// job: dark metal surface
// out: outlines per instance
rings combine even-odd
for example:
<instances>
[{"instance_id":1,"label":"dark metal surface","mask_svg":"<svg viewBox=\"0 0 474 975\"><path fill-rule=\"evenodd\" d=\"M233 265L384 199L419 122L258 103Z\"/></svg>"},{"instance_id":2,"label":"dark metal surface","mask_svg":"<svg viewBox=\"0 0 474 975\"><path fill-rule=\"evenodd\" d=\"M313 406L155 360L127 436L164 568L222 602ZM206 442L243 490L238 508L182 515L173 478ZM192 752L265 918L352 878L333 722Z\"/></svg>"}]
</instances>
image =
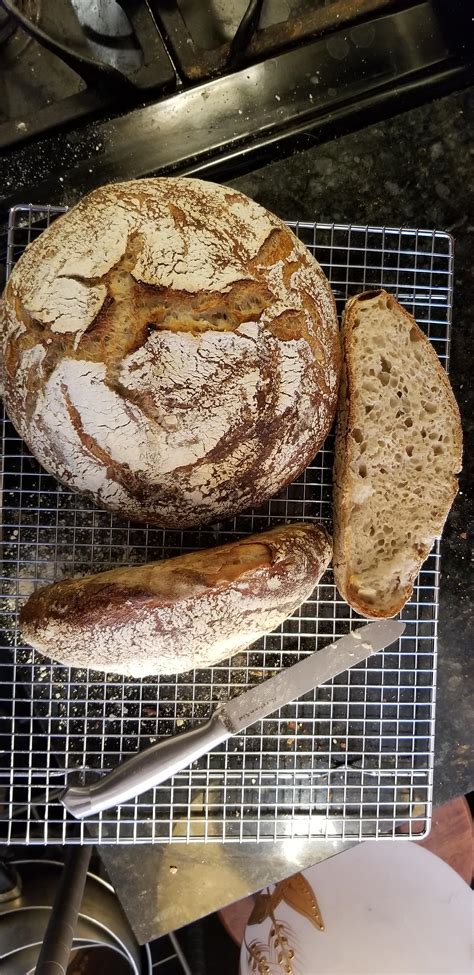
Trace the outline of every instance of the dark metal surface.
<instances>
[{"instance_id":1,"label":"dark metal surface","mask_svg":"<svg viewBox=\"0 0 474 975\"><path fill-rule=\"evenodd\" d=\"M43 47L59 57L62 61L81 76L85 82L93 87L112 85L121 89L129 90L130 80L124 73L114 66L103 61L92 58L85 50L75 49L50 33L46 32L39 24L30 20L12 0L0 0L5 10L13 20L17 21L19 26L34 39L38 41Z\"/></svg>"},{"instance_id":2,"label":"dark metal surface","mask_svg":"<svg viewBox=\"0 0 474 975\"><path fill-rule=\"evenodd\" d=\"M89 3L85 0L55 0L54 5L38 0L0 0L0 10L16 30L3 46L0 62L0 90L4 91L0 107L0 145L5 147L101 110L102 114L113 106L116 111L128 109L151 93L156 96L176 86L176 73L158 30L147 0L123 0L120 7L117 0L106 4Z\"/></svg>"},{"instance_id":3,"label":"dark metal surface","mask_svg":"<svg viewBox=\"0 0 474 975\"><path fill-rule=\"evenodd\" d=\"M10 16L6 10L0 8L0 45L1 45L10 38L16 29L16 24L14 18Z\"/></svg>"},{"instance_id":4,"label":"dark metal surface","mask_svg":"<svg viewBox=\"0 0 474 975\"><path fill-rule=\"evenodd\" d=\"M281 6L268 2L264 4L253 1L246 8L243 1L230 0L220 5L218 21L213 3L196 6L184 0L172 0L164 5L161 0L150 0L154 12L167 37L172 50L185 76L191 80L202 80L236 64L237 60L250 62L273 54L332 30L339 30L349 23L355 24L369 15L387 9L410 5L400 0L324 0L289 1L286 5L286 16L282 15ZM262 24L262 7L269 21Z\"/></svg>"},{"instance_id":5,"label":"dark metal surface","mask_svg":"<svg viewBox=\"0 0 474 975\"><path fill-rule=\"evenodd\" d=\"M241 61L258 26L262 10L263 0L250 0L249 4L234 36L230 43L227 61L227 68L233 68Z\"/></svg>"},{"instance_id":6,"label":"dark metal surface","mask_svg":"<svg viewBox=\"0 0 474 975\"><path fill-rule=\"evenodd\" d=\"M105 44L90 43L89 38L95 32L86 22L82 23L77 14L73 0L65 4L56 0L56 13L59 17L59 24L49 21L49 29L45 29L37 16L28 15L15 0L0 0L10 22L19 26L44 48L57 56L93 88L112 88L115 94L128 93L137 89L155 88L168 81L173 72L172 66L163 44L147 1L121 0L126 20L130 25L130 44L128 62L126 58L108 57L109 51ZM109 17L109 29L112 28L112 36L107 37L113 54L115 49L113 42L121 40L120 33L115 34L113 29L120 31L120 27ZM78 7L84 18L86 11ZM131 56L135 50L137 56Z\"/></svg>"},{"instance_id":7,"label":"dark metal surface","mask_svg":"<svg viewBox=\"0 0 474 975\"><path fill-rule=\"evenodd\" d=\"M82 846L69 850L63 869L44 936L35 970L35 975L66 975L78 916L83 896L92 851L92 847Z\"/></svg>"},{"instance_id":8,"label":"dark metal surface","mask_svg":"<svg viewBox=\"0 0 474 975\"><path fill-rule=\"evenodd\" d=\"M350 29L345 58L338 61L325 39L184 91L116 118L70 132L67 141L60 135L36 143L34 154L26 147L10 155L0 177L0 218L5 219L7 208L23 201L70 203L95 186L108 181L165 172L235 174L238 169L297 147L309 146L331 134L377 118L466 82L474 75L473 66L451 44L433 3L427 0L404 11L378 18L374 23L372 43L367 47L366 23ZM407 43L407 38L418 38L416 43ZM460 33L466 43L469 35Z\"/></svg>"}]
</instances>

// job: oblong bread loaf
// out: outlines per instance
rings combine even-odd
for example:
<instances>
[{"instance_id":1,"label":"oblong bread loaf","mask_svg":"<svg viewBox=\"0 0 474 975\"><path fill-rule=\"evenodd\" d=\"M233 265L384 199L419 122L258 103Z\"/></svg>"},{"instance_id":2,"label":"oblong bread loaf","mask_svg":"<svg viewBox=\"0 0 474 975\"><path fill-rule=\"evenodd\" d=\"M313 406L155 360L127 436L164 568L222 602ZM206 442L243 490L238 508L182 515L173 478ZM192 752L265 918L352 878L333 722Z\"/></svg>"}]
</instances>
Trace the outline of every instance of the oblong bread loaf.
<instances>
[{"instance_id":1,"label":"oblong bread loaf","mask_svg":"<svg viewBox=\"0 0 474 975\"><path fill-rule=\"evenodd\" d=\"M334 572L338 590L356 611L370 618L396 616L411 595L415 579L434 542L441 533L456 491L462 456L462 435L458 408L446 374L430 342L409 313L387 292L380 290L360 294L347 302L343 324L343 376L338 411L334 476Z\"/></svg>"},{"instance_id":2,"label":"oblong bread loaf","mask_svg":"<svg viewBox=\"0 0 474 975\"><path fill-rule=\"evenodd\" d=\"M276 627L309 597L330 560L332 552L331 543L324 529L317 525L295 524L280 527L208 550L195 552L175 558L62 581L39 590L30 597L20 613L20 627L24 640L45 654L65 664L137 677L185 672L195 668L212 666L247 646Z\"/></svg>"}]
</instances>

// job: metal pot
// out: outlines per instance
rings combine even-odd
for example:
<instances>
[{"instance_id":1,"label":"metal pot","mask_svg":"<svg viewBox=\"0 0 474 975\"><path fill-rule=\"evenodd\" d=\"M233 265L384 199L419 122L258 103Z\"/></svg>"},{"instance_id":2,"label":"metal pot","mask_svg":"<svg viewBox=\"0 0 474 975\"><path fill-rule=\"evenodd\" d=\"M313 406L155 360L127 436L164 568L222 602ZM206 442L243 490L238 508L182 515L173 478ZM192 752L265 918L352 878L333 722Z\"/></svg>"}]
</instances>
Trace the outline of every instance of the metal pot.
<instances>
[{"instance_id":1,"label":"metal pot","mask_svg":"<svg viewBox=\"0 0 474 975\"><path fill-rule=\"evenodd\" d=\"M55 861L33 860L22 860L13 862L19 878L20 894L16 890L12 899L0 902L0 968L3 975L25 975L34 969L49 918L54 897L63 865ZM70 967L80 969L83 975L87 975L87 959L95 960L94 971L99 959L91 949L103 949L105 953L100 955L100 971L106 973L108 969L107 957L112 961L111 971L128 975L151 975L151 960L149 951L145 950L143 959L140 948L110 884L93 874L88 872L74 939Z\"/></svg>"},{"instance_id":2,"label":"metal pot","mask_svg":"<svg viewBox=\"0 0 474 975\"><path fill-rule=\"evenodd\" d=\"M122 956L107 948L89 946L81 946L71 954L71 960L68 969L68 975L75 975L79 972L83 975L87 975L87 962L91 962L91 971L95 973L100 970L101 975L129 975L131 970L127 960ZM2 975L34 975L38 954L38 947L20 949L1 959L1 969ZM94 959L92 955L101 955Z\"/></svg>"}]
</instances>

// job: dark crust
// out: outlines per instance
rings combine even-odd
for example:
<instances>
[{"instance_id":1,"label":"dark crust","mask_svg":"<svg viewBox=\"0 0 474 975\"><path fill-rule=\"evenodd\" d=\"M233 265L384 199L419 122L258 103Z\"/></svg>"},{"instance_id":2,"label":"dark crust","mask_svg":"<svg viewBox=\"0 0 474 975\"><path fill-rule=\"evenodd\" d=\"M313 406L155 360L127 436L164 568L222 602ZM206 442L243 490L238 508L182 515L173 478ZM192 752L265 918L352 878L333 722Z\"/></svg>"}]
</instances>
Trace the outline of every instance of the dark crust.
<instances>
[{"instance_id":1,"label":"dark crust","mask_svg":"<svg viewBox=\"0 0 474 975\"><path fill-rule=\"evenodd\" d=\"M36 626L40 621L46 619L58 621L64 620L66 613L68 624L73 623L79 626L96 626L106 617L113 620L118 626L134 618L142 607L152 606L155 601L150 593L137 586L130 588L116 584L95 585L88 580L96 577L89 577L74 583L70 581L57 583L39 590L33 594L20 612L20 627Z\"/></svg>"},{"instance_id":2,"label":"dark crust","mask_svg":"<svg viewBox=\"0 0 474 975\"><path fill-rule=\"evenodd\" d=\"M232 586L251 585L253 596L261 597L263 609L274 602L275 596L268 587L269 578L289 579L289 588L286 597L291 598L291 574L294 570L296 560L301 562L301 574L298 580L298 586L320 575L322 563L328 564L331 549L330 538L320 525L287 525L222 546L194 553L201 566L193 569L190 554L152 564L162 567L165 572L172 570L179 574L180 588L179 595L159 596L141 583L140 572L146 572L150 565L119 568L110 572L61 581L38 590L30 597L20 612L20 627L26 639L34 643L34 634L50 622L61 623L85 632L98 626L120 626L150 613L155 616L157 633L160 631L160 607L177 605L183 600L192 598L198 607L200 597L212 595ZM243 572L233 582L220 582L216 585L210 584L206 571L212 572L216 562L222 563L222 557L238 548L255 543L264 544L270 554L270 565ZM122 576L124 572L129 574L131 586L112 581L114 574Z\"/></svg>"}]
</instances>

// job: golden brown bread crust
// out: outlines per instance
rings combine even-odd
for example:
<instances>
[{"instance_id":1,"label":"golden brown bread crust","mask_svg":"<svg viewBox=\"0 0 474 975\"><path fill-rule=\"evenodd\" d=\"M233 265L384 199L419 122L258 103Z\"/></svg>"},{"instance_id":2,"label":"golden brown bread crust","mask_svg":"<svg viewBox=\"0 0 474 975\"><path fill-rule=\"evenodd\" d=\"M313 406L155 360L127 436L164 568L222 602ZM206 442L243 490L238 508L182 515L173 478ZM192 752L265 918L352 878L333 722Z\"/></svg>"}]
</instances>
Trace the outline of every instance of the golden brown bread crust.
<instances>
[{"instance_id":1,"label":"golden brown bread crust","mask_svg":"<svg viewBox=\"0 0 474 975\"><path fill-rule=\"evenodd\" d=\"M453 440L450 446L453 472L457 472L461 469L462 451L462 433L459 412L447 375L429 341L412 316L390 295L381 288L355 296L347 302L343 318L342 337L343 362L338 405L334 469L333 540L334 549L333 562L336 585L343 598L360 614L370 618L385 618L397 615L411 596L417 575L433 544L433 532L428 539L418 538L413 551L413 566L404 584L400 584L385 604L366 599L355 582L354 562L360 540L353 528L352 469L354 453L353 431L361 423L356 414L356 396L360 392L354 373L353 331L357 324L358 311L362 302L379 301L390 310L394 309L413 340L419 342L438 388L439 397L446 401L448 411L452 418ZM441 523L445 520L458 489L456 477L452 474L446 487ZM430 517L429 506L430 500L426 498L426 522ZM425 477L431 477L428 470Z\"/></svg>"},{"instance_id":2,"label":"golden brown bread crust","mask_svg":"<svg viewBox=\"0 0 474 975\"><path fill-rule=\"evenodd\" d=\"M248 645L266 632L273 630L310 595L331 558L331 543L323 528L317 525L295 524L281 527L209 550L191 553L172 559L59 582L36 591L28 600L20 613L20 626L23 638L42 652L65 664L136 676L185 672L195 667L211 666Z\"/></svg>"},{"instance_id":3,"label":"golden brown bread crust","mask_svg":"<svg viewBox=\"0 0 474 975\"><path fill-rule=\"evenodd\" d=\"M123 515L171 527L185 527L220 519L267 500L305 469L327 435L335 413L340 363L339 338L334 300L324 273L305 247L280 220L234 190L197 180L166 178L116 184L95 190L33 242L18 262L6 287L3 314L6 406L13 422L41 464L62 482Z\"/></svg>"}]
</instances>

